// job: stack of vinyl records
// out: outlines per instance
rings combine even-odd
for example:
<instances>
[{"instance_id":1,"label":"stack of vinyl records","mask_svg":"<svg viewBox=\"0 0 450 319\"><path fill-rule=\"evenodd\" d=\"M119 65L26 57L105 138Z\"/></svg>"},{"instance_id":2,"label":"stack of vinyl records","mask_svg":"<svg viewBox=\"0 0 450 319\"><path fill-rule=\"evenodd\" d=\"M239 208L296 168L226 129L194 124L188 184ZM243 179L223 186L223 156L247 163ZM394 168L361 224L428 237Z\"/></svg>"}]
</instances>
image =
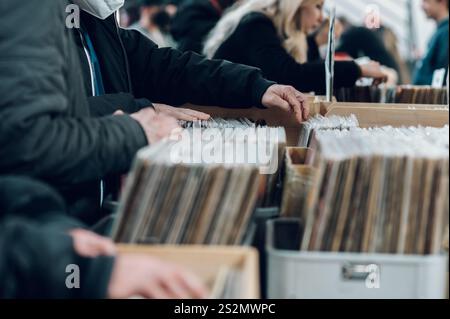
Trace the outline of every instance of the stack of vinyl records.
<instances>
[{"instance_id":1,"label":"stack of vinyl records","mask_svg":"<svg viewBox=\"0 0 450 319\"><path fill-rule=\"evenodd\" d=\"M301 245L301 250L412 254L435 254L440 252L445 229L448 224L449 156L448 152L449 138L449 127L440 128L401 128L383 127L385 128L317 131L312 146L316 151L310 162L317 170L315 189L309 198L306 207L305 229Z\"/></svg>"},{"instance_id":2,"label":"stack of vinyl records","mask_svg":"<svg viewBox=\"0 0 450 319\"><path fill-rule=\"evenodd\" d=\"M447 105L448 101L447 100L448 92L446 88L433 88L429 86L416 86L406 85L394 87L386 87L384 84L379 86L357 86L350 88L344 88L337 90L336 97L339 102L350 102L373 103L391 103L414 104Z\"/></svg>"},{"instance_id":3,"label":"stack of vinyl records","mask_svg":"<svg viewBox=\"0 0 450 319\"><path fill-rule=\"evenodd\" d=\"M237 245L242 242L256 204L264 196L269 176L278 170L278 148L285 143L286 136L283 128L254 127L248 128L198 128L185 129L179 141L165 141L142 150L138 153L133 170L128 179L119 210L119 217L115 225L113 236L117 242L124 243L195 244Z\"/></svg>"},{"instance_id":4,"label":"stack of vinyl records","mask_svg":"<svg viewBox=\"0 0 450 319\"><path fill-rule=\"evenodd\" d=\"M184 128L254 128L258 126L265 126L260 123L256 123L246 118L233 119L215 118L210 118L209 120L189 121L179 121L180 126Z\"/></svg>"},{"instance_id":5,"label":"stack of vinyl records","mask_svg":"<svg viewBox=\"0 0 450 319\"><path fill-rule=\"evenodd\" d=\"M301 126L299 141L298 146L301 147L308 147L310 143L315 131L322 130L343 130L352 128L360 126L358 120L354 114L350 115L345 117L341 116L332 116L326 117L319 115L311 118L307 121L302 123Z\"/></svg>"},{"instance_id":6,"label":"stack of vinyl records","mask_svg":"<svg viewBox=\"0 0 450 319\"><path fill-rule=\"evenodd\" d=\"M232 129L243 130L268 127L264 121L254 121L247 118L239 118L235 119L214 117L203 121L180 121L179 123L183 128L194 129ZM273 173L268 173L266 187L263 198L260 204L261 207L271 207L279 205L281 195L279 191L281 189L280 172L282 161L280 160L272 166L270 170ZM278 148L278 155L277 159L283 159L287 140L284 131L282 132L278 129ZM278 167L274 166L278 163ZM272 130L271 132L276 132Z\"/></svg>"},{"instance_id":7,"label":"stack of vinyl records","mask_svg":"<svg viewBox=\"0 0 450 319\"><path fill-rule=\"evenodd\" d=\"M286 164L281 207L281 216L286 217L297 217L304 221L304 210L303 208L314 185L316 169L305 164L312 151L308 148L316 131L331 130L344 130L359 127L358 119L353 114L349 116L334 116L326 117L318 115L301 124L299 143L299 147L287 148L286 153Z\"/></svg>"}]
</instances>

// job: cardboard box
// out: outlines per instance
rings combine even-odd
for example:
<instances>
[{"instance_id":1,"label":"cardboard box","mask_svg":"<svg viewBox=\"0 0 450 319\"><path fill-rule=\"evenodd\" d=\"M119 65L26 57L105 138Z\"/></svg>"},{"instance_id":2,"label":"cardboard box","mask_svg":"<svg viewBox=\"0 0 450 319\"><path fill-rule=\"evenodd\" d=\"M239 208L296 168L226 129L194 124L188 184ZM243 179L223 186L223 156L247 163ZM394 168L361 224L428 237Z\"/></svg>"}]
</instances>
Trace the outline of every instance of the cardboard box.
<instances>
[{"instance_id":1,"label":"cardboard box","mask_svg":"<svg viewBox=\"0 0 450 319\"><path fill-rule=\"evenodd\" d=\"M155 246L133 245L119 245L119 252L146 254L160 258L166 261L175 263L188 269L197 275L206 282L214 282L221 268L225 266L241 269L243 273L243 279L241 295L238 299L258 299L260 296L258 254L256 250L251 248L237 247L207 246Z\"/></svg>"}]
</instances>

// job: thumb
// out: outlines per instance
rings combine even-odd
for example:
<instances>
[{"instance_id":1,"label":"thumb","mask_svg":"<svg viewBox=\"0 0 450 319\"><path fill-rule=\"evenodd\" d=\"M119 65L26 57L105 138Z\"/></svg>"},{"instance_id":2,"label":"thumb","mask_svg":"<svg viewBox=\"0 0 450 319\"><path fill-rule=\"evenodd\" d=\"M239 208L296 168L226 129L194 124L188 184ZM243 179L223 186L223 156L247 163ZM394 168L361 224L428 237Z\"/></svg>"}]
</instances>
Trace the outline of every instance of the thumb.
<instances>
[{"instance_id":1,"label":"thumb","mask_svg":"<svg viewBox=\"0 0 450 319\"><path fill-rule=\"evenodd\" d=\"M121 110L118 110L112 114L115 116L118 116L126 114Z\"/></svg>"}]
</instances>

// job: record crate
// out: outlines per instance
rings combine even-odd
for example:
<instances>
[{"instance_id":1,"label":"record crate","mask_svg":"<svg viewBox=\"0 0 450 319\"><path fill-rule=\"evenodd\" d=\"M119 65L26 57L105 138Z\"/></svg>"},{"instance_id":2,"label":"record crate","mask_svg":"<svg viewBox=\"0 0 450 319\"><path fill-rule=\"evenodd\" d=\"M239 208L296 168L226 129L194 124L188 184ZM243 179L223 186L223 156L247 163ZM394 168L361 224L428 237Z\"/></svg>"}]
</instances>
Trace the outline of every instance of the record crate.
<instances>
[{"instance_id":1,"label":"record crate","mask_svg":"<svg viewBox=\"0 0 450 319\"><path fill-rule=\"evenodd\" d=\"M448 297L447 279L448 255L431 255L425 256L405 255L319 252L305 252L299 250L302 228L299 219L285 218L267 222L266 252L268 260L267 270L268 290L268 298L273 299L440 299Z\"/></svg>"},{"instance_id":2,"label":"record crate","mask_svg":"<svg viewBox=\"0 0 450 319\"><path fill-rule=\"evenodd\" d=\"M448 106L442 105L370 103L330 102L324 102L322 97L314 97L310 96L308 100L310 107L310 115L314 116L319 114L328 117L333 115L338 116L348 116L352 114L356 116L361 127L370 127L391 126L395 127L408 126L420 126L441 127L449 124L449 113ZM210 114L213 117L228 119L233 118L245 118L274 127L284 127L286 132L287 142L287 146L297 146L299 141L300 125L296 122L295 117L288 113L275 108L266 109L254 108L227 108L189 105L185 105L185 107Z\"/></svg>"},{"instance_id":3,"label":"record crate","mask_svg":"<svg viewBox=\"0 0 450 319\"><path fill-rule=\"evenodd\" d=\"M119 253L129 253L144 254L159 258L165 261L174 263L187 269L201 278L209 286L216 281L224 267L238 269L241 273L240 295L232 299L260 299L260 293L259 276L258 253L254 248L239 247L207 246L191 246L187 245L183 246L157 245L119 245Z\"/></svg>"}]
</instances>

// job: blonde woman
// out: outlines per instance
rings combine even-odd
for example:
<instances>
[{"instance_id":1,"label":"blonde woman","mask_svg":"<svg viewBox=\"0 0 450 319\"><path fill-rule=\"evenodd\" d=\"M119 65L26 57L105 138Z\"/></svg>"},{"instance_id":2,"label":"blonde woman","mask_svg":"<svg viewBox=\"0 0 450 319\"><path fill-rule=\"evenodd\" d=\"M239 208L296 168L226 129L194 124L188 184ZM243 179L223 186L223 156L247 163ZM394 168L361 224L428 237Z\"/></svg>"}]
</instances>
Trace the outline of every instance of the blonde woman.
<instances>
[{"instance_id":1,"label":"blonde woman","mask_svg":"<svg viewBox=\"0 0 450 319\"><path fill-rule=\"evenodd\" d=\"M307 35L319 27L323 21L323 0L244 0L240 5L233 8L223 17L211 32L205 44L204 54L211 58L223 59L260 68L268 79L293 86L302 91L323 94L325 90L325 69L323 61L308 62L308 42ZM335 62L335 88L350 87L361 77L380 79L385 77L378 63L370 63L364 66L358 66L354 61Z\"/></svg>"}]
</instances>

